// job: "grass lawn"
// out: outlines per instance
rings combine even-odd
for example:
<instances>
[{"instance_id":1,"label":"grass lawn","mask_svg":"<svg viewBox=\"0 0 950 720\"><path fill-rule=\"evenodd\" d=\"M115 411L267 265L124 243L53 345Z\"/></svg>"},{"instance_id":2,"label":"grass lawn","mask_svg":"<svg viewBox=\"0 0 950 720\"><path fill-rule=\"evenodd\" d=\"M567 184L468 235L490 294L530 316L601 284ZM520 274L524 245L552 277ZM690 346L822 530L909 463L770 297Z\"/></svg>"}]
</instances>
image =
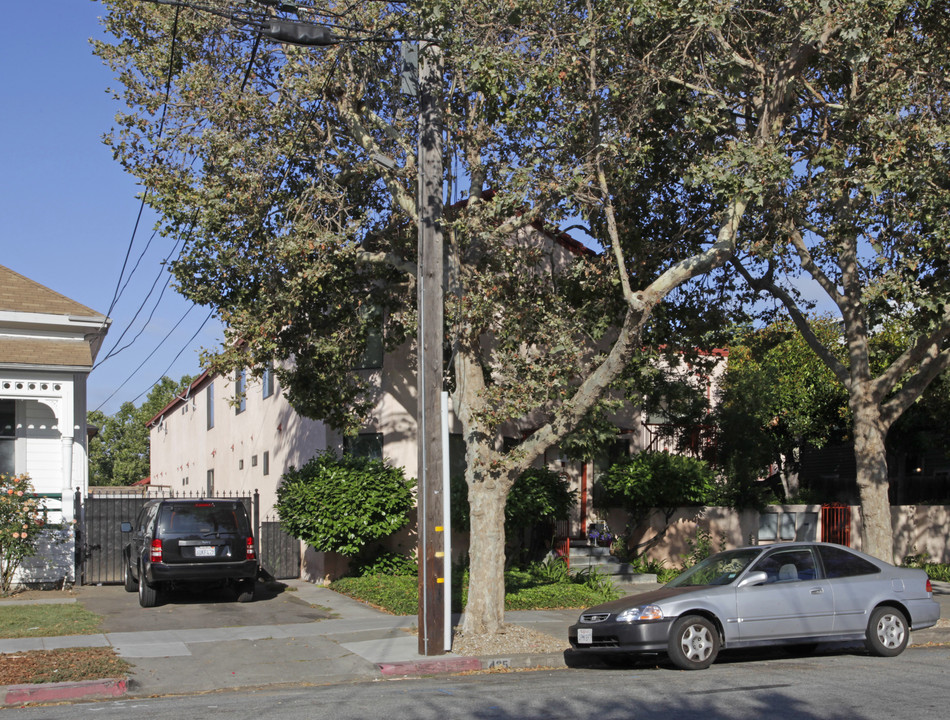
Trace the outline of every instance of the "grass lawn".
<instances>
[{"instance_id":1,"label":"grass lawn","mask_svg":"<svg viewBox=\"0 0 950 720\"><path fill-rule=\"evenodd\" d=\"M100 616L87 611L83 606L77 603L61 604L9 605L0 606L0 638L19 638L60 636L93 634L99 632Z\"/></svg>"}]
</instances>

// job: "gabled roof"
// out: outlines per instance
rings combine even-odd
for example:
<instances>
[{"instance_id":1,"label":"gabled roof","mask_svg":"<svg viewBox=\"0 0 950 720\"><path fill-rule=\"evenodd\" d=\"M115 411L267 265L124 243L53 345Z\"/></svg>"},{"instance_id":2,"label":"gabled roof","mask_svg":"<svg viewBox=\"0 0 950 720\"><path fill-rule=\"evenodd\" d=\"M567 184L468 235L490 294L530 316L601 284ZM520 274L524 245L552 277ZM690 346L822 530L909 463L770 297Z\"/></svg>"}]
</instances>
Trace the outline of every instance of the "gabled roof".
<instances>
[{"instance_id":1,"label":"gabled roof","mask_svg":"<svg viewBox=\"0 0 950 720\"><path fill-rule=\"evenodd\" d=\"M111 323L107 317L0 264L0 366L10 367L89 371Z\"/></svg>"},{"instance_id":2,"label":"gabled roof","mask_svg":"<svg viewBox=\"0 0 950 720\"><path fill-rule=\"evenodd\" d=\"M0 264L0 311L91 317L101 316L101 314L42 285Z\"/></svg>"}]
</instances>

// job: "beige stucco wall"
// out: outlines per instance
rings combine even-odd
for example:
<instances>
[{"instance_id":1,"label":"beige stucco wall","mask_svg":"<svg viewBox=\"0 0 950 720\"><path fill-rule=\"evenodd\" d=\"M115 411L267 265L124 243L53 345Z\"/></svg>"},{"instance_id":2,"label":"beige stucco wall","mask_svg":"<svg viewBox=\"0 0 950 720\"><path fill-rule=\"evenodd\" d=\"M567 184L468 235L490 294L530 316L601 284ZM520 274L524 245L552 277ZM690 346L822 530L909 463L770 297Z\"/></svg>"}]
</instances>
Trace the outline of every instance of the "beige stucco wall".
<instances>
[{"instance_id":1,"label":"beige stucco wall","mask_svg":"<svg viewBox=\"0 0 950 720\"><path fill-rule=\"evenodd\" d=\"M245 410L238 414L231 403L235 394L234 381L228 378L216 377L197 388L191 396L172 406L165 416L151 426L150 480L153 485L166 486L178 492L208 493L208 470L214 470L213 494L251 494L256 490L260 492L262 518L272 515L280 477L292 466L299 467L328 446L325 424L304 418L293 411L276 382L273 394L263 399L260 381L248 378ZM214 426L208 429L208 392L213 386ZM264 462L265 452L268 458L267 475Z\"/></svg>"},{"instance_id":2,"label":"beige stucco wall","mask_svg":"<svg viewBox=\"0 0 950 720\"><path fill-rule=\"evenodd\" d=\"M738 511L720 507L678 508L667 522L663 512L656 510L632 532L633 542L640 546L645 557L663 562L670 566L680 566L690 551L689 541L695 542L698 527L710 532L714 550L752 544L762 544L791 539L816 540L821 538L821 505L786 505L768 507L762 515L754 510ZM933 562L950 563L950 549L947 542L947 534L950 527L950 506L896 506L891 509L894 537L894 557L888 560L899 564L905 556L925 552ZM789 515L793 523L795 537L785 536L775 540L759 538L763 514ZM862 549L860 507L851 507L851 548ZM619 532L626 527L627 515L619 510L608 514L607 519L613 529Z\"/></svg>"}]
</instances>

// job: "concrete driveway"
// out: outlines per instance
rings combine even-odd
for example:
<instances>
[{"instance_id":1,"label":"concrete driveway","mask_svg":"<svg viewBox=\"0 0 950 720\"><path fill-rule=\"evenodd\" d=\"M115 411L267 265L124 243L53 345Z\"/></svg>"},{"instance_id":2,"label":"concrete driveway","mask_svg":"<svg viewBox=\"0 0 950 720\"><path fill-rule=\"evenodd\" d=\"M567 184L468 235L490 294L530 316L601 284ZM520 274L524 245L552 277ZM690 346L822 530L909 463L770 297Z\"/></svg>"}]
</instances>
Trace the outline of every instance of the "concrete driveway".
<instances>
[{"instance_id":1,"label":"concrete driveway","mask_svg":"<svg viewBox=\"0 0 950 720\"><path fill-rule=\"evenodd\" d=\"M257 582L254 601L247 603L237 603L228 589L211 589L204 591L181 590L163 595L161 604L153 608L141 608L136 593L127 593L122 585L82 586L75 588L77 599L86 609L103 617L101 627L102 633L232 627L304 623L334 618L334 614L327 608L312 604L300 598L294 588L279 581L265 583Z\"/></svg>"}]
</instances>

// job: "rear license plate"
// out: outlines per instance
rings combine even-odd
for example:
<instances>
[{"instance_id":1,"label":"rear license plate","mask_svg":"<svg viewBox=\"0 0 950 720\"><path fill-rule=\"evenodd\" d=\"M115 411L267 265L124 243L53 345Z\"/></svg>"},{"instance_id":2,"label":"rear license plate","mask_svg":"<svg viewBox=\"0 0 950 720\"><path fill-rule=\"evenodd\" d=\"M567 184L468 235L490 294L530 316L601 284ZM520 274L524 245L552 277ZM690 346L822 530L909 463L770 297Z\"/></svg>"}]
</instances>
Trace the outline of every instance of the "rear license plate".
<instances>
[{"instance_id":1,"label":"rear license plate","mask_svg":"<svg viewBox=\"0 0 950 720\"><path fill-rule=\"evenodd\" d=\"M579 629L578 628L577 639L578 644L592 644L593 640L592 633L592 629L588 628L583 628Z\"/></svg>"},{"instance_id":2,"label":"rear license plate","mask_svg":"<svg viewBox=\"0 0 950 720\"><path fill-rule=\"evenodd\" d=\"M215 546L195 546L195 557L215 557Z\"/></svg>"}]
</instances>

